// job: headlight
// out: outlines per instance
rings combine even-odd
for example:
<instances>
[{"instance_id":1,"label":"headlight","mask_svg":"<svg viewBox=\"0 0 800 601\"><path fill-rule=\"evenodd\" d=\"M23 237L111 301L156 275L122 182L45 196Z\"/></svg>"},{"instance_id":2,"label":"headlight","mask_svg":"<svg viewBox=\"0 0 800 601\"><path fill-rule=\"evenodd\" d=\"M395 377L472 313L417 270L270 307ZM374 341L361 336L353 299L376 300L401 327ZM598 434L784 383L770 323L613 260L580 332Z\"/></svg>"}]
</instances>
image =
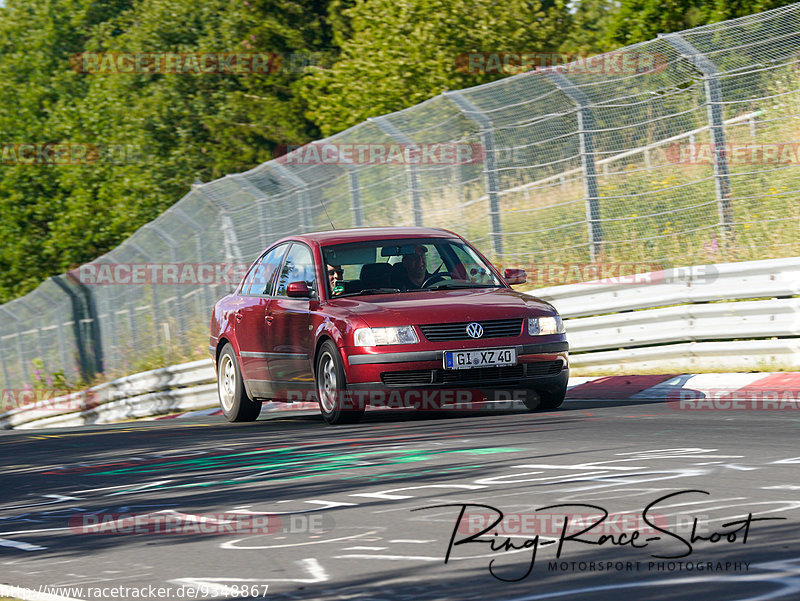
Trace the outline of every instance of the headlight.
<instances>
[{"instance_id":1,"label":"headlight","mask_svg":"<svg viewBox=\"0 0 800 601\"><path fill-rule=\"evenodd\" d=\"M354 342L356 346L377 346L403 344L411 344L420 342L414 330L413 326L399 326L397 327L373 328L361 328L356 330L354 334Z\"/></svg>"},{"instance_id":2,"label":"headlight","mask_svg":"<svg viewBox=\"0 0 800 601\"><path fill-rule=\"evenodd\" d=\"M528 318L528 334L533 336L540 335L545 335L563 333L565 332L564 326L560 316L556 315L557 316L536 317Z\"/></svg>"}]
</instances>

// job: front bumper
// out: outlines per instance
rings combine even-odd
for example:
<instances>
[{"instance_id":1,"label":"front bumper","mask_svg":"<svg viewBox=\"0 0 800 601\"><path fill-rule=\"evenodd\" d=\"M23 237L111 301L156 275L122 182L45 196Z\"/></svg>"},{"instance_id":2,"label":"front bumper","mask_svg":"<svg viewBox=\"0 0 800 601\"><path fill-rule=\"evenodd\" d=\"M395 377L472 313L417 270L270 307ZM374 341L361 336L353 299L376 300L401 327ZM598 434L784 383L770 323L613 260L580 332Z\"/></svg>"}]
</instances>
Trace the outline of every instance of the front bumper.
<instances>
[{"instance_id":1,"label":"front bumper","mask_svg":"<svg viewBox=\"0 0 800 601\"><path fill-rule=\"evenodd\" d=\"M499 392L507 397L516 390L547 389L565 386L569 377L568 342L561 341L516 345L504 345L495 341L489 348L515 347L517 352L517 365L505 367L487 367L459 370L443 369L444 350L435 350L391 352L369 354L345 355L348 366L348 388L352 390L384 392L395 390L461 390L491 392Z\"/></svg>"}]
</instances>

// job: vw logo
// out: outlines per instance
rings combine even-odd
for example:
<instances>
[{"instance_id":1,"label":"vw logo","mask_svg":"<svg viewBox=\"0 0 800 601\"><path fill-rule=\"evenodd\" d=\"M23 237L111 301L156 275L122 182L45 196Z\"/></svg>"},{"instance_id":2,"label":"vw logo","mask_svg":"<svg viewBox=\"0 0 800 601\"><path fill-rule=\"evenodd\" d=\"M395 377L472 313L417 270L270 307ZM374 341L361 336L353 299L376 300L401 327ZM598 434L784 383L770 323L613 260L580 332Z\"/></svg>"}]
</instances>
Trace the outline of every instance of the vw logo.
<instances>
[{"instance_id":1,"label":"vw logo","mask_svg":"<svg viewBox=\"0 0 800 601\"><path fill-rule=\"evenodd\" d=\"M483 335L483 329L480 323L474 322L468 324L466 328L466 332L470 337L475 338L481 338Z\"/></svg>"}]
</instances>

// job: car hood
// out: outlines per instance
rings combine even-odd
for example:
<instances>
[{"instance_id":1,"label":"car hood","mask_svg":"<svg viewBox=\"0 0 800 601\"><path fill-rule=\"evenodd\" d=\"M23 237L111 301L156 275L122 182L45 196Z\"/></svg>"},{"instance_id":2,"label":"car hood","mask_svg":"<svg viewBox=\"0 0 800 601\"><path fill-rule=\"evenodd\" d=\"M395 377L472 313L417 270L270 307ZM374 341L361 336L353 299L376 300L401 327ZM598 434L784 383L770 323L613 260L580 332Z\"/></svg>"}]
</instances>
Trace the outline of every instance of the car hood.
<instances>
[{"instance_id":1,"label":"car hood","mask_svg":"<svg viewBox=\"0 0 800 601\"><path fill-rule=\"evenodd\" d=\"M494 289L439 290L332 299L329 306L358 317L371 327L417 324L418 325L441 323L491 320L530 316L554 315L555 311L552 305L540 299L505 288Z\"/></svg>"}]
</instances>

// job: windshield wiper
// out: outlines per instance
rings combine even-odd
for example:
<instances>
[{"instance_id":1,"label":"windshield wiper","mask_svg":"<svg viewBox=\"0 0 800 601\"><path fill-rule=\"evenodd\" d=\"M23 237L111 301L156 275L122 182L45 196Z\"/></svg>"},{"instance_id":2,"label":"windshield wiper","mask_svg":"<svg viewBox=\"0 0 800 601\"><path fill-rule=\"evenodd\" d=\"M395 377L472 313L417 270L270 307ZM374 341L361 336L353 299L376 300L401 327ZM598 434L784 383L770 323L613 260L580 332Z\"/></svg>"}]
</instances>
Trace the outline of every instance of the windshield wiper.
<instances>
[{"instance_id":1,"label":"windshield wiper","mask_svg":"<svg viewBox=\"0 0 800 601\"><path fill-rule=\"evenodd\" d=\"M428 289L431 290L451 289L468 288L496 288L501 286L493 284L482 284L467 282L449 281L431 285Z\"/></svg>"},{"instance_id":2,"label":"windshield wiper","mask_svg":"<svg viewBox=\"0 0 800 601\"><path fill-rule=\"evenodd\" d=\"M366 295L381 294L399 293L401 289L395 288L371 288L339 295L333 298L340 298L346 296Z\"/></svg>"}]
</instances>

